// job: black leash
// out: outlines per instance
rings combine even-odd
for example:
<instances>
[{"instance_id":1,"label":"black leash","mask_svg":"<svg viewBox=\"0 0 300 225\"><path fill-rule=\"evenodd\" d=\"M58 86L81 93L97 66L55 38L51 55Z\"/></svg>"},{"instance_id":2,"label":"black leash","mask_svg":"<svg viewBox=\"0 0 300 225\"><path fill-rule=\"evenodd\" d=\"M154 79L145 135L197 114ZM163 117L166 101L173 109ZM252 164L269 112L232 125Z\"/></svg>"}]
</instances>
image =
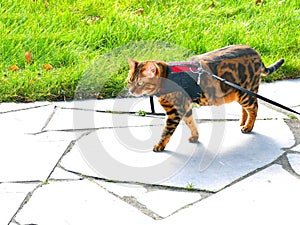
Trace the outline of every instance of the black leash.
<instances>
[{"instance_id":1,"label":"black leash","mask_svg":"<svg viewBox=\"0 0 300 225\"><path fill-rule=\"evenodd\" d=\"M201 68L199 68L197 72L199 75L200 77L202 73L203 74L207 74L216 79L236 89L246 93L254 97L262 100L276 106L286 110L293 113L300 115L300 113L290 108L272 100L260 95L242 87L238 85L228 81L224 79Z\"/></svg>"},{"instance_id":2,"label":"black leash","mask_svg":"<svg viewBox=\"0 0 300 225\"><path fill-rule=\"evenodd\" d=\"M272 100L253 92L238 85L234 83L228 81L224 79L201 68L200 68L196 71L190 71L193 73L198 73L199 79L201 75L202 74L206 74L236 89L246 93L253 97L257 98L276 106L298 115L300 115L300 113L290 108ZM155 111L153 99L153 96L150 96L150 102L151 110L151 114L156 114Z\"/></svg>"}]
</instances>

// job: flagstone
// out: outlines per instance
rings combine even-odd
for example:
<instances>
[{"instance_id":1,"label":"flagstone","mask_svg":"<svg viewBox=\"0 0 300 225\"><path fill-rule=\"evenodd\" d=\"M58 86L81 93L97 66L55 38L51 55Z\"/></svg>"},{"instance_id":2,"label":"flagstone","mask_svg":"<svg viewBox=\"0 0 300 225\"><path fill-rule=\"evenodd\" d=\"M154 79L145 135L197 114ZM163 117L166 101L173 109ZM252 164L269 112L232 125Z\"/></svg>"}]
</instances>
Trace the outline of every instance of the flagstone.
<instances>
[{"instance_id":1,"label":"flagstone","mask_svg":"<svg viewBox=\"0 0 300 225\"><path fill-rule=\"evenodd\" d=\"M290 164L292 168L299 176L300 178L300 154L287 154L287 157Z\"/></svg>"},{"instance_id":2,"label":"flagstone","mask_svg":"<svg viewBox=\"0 0 300 225\"><path fill-rule=\"evenodd\" d=\"M139 210L116 197L110 194L98 185L90 181L84 180L79 181L51 182L36 190L28 202L16 216L16 220L21 224L42 224L46 225L59 224L70 224L74 225L89 224L112 224L117 222L139 224L150 224L153 220L139 211Z\"/></svg>"},{"instance_id":3,"label":"flagstone","mask_svg":"<svg viewBox=\"0 0 300 225\"><path fill-rule=\"evenodd\" d=\"M286 171L279 165L272 165L272 166L257 173L195 204L162 221L162 224L199 224L200 221L205 224L250 224L290 224L294 225L299 224L299 220L298 207L292 207L300 201L300 180Z\"/></svg>"},{"instance_id":4,"label":"flagstone","mask_svg":"<svg viewBox=\"0 0 300 225\"><path fill-rule=\"evenodd\" d=\"M233 182L237 179L270 163L285 152L281 148L293 146L294 137L286 124L281 120L263 120L257 122L253 133L243 135L235 122L199 123L200 139L198 144L187 143L189 131L186 126L180 125L173 136L165 151L158 153L151 152L153 145L158 139L163 126L145 127L119 128L99 130L80 139L69 154L62 160L62 166L75 172L114 180L131 181L146 183L154 183L185 188L191 183L195 189L202 189L212 191L217 191Z\"/></svg>"}]
</instances>

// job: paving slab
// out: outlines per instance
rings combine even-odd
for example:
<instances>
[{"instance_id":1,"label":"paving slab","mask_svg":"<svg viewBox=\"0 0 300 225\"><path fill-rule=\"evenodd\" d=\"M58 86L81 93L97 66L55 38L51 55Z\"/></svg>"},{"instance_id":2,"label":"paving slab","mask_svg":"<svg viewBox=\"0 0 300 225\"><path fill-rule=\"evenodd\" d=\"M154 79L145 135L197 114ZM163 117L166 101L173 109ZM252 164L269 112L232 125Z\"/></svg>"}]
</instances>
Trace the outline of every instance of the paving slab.
<instances>
[{"instance_id":1,"label":"paving slab","mask_svg":"<svg viewBox=\"0 0 300 225\"><path fill-rule=\"evenodd\" d=\"M0 118L1 122L0 132L4 132L4 133L9 131L19 133L33 133L40 132L51 114L52 114L54 107L53 105L49 105L45 106L36 108L31 108L24 110L0 114Z\"/></svg>"},{"instance_id":2,"label":"paving slab","mask_svg":"<svg viewBox=\"0 0 300 225\"><path fill-rule=\"evenodd\" d=\"M141 185L133 184L125 184L109 182L99 181L95 181L103 187L113 193L123 198L125 197L129 198L133 198L139 203L143 205L163 218L168 216L184 207L201 199L200 193L185 191L157 189L153 187L149 186L145 187Z\"/></svg>"},{"instance_id":3,"label":"paving slab","mask_svg":"<svg viewBox=\"0 0 300 225\"><path fill-rule=\"evenodd\" d=\"M291 150L295 151L300 152L300 144L295 146L291 149Z\"/></svg>"},{"instance_id":4,"label":"paving slab","mask_svg":"<svg viewBox=\"0 0 300 225\"><path fill-rule=\"evenodd\" d=\"M264 95L264 96L269 98L282 104L290 107L295 106L299 106L300 104L299 100L300 99L295 96L300 96L300 79L294 79L294 80L274 81L276 82L268 83L263 83L260 85L259 94Z\"/></svg>"},{"instance_id":5,"label":"paving slab","mask_svg":"<svg viewBox=\"0 0 300 225\"><path fill-rule=\"evenodd\" d=\"M22 224L44 224L42 225L63 224L81 225L84 224L114 224L119 223L148 224L152 224L153 219L145 215L135 208L109 193L98 185L90 181L84 180L79 181L51 182L36 190L29 201L22 209L16 217L16 221Z\"/></svg>"},{"instance_id":6,"label":"paving slab","mask_svg":"<svg viewBox=\"0 0 300 225\"><path fill-rule=\"evenodd\" d=\"M0 210L1 214L0 219L0 224L8 224L11 219L14 215L29 192L31 192L39 184L31 183L0 183Z\"/></svg>"},{"instance_id":7,"label":"paving slab","mask_svg":"<svg viewBox=\"0 0 300 225\"><path fill-rule=\"evenodd\" d=\"M287 157L290 164L293 170L300 176L300 154L287 154Z\"/></svg>"},{"instance_id":8,"label":"paving slab","mask_svg":"<svg viewBox=\"0 0 300 225\"><path fill-rule=\"evenodd\" d=\"M232 122L226 122L225 133L223 137L222 142L218 149L214 149L215 145L209 146L209 142L207 145L199 145L197 150L187 165L173 177L165 182L166 185L176 185L185 186L188 184L193 184L195 188L203 189L213 191L217 191L241 177L277 159L283 152L280 148L292 146L294 142L294 137L286 124L281 120L270 121L256 121L255 130L252 134L243 134L236 129L236 123ZM205 143L205 141L201 139L200 143ZM281 132L273 132L277 130Z\"/></svg>"},{"instance_id":9,"label":"paving slab","mask_svg":"<svg viewBox=\"0 0 300 225\"><path fill-rule=\"evenodd\" d=\"M206 224L294 224L299 224L300 220L297 204L300 200L300 180L281 168L279 165L274 165L228 188L197 203L192 206L182 210L171 217L163 220L161 224L199 224L199 222Z\"/></svg>"},{"instance_id":10,"label":"paving slab","mask_svg":"<svg viewBox=\"0 0 300 225\"><path fill-rule=\"evenodd\" d=\"M52 169L55 165L68 146L70 141L64 140L59 141L43 140L39 140L35 136L26 134L17 134L13 132L7 132L4 134L2 134L1 141L1 146L2 146L0 150L1 154L0 161L0 182L11 181L26 181L35 180L44 181L50 173Z\"/></svg>"},{"instance_id":11,"label":"paving slab","mask_svg":"<svg viewBox=\"0 0 300 225\"><path fill-rule=\"evenodd\" d=\"M194 188L213 191L217 191L241 177L277 159L283 152L280 148L293 146L294 142L294 137L287 125L281 120L262 120L256 122L254 132L250 134L242 134L236 121L202 123L198 124L200 135L199 144L192 144L188 142L189 130L185 125L180 125L173 136L165 151L158 153L151 152L153 145L159 138L163 126L104 129L92 133L80 139L69 154L63 158L61 165L67 169L88 175L102 177L109 179L147 183L158 183L164 185L186 188L191 183Z\"/></svg>"}]
</instances>

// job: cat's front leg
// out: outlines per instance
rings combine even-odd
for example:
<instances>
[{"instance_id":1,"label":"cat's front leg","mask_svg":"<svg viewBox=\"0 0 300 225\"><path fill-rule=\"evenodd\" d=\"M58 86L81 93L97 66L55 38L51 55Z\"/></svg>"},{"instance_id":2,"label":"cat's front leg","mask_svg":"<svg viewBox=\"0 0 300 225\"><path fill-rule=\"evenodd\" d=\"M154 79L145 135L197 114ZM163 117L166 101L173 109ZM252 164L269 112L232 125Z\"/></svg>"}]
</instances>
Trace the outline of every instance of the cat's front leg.
<instances>
[{"instance_id":1,"label":"cat's front leg","mask_svg":"<svg viewBox=\"0 0 300 225\"><path fill-rule=\"evenodd\" d=\"M175 112L170 115L168 115L168 118L167 118L165 127L161 136L161 138L159 142L154 146L153 151L157 152L159 151L163 151L177 127L181 119L181 117ZM175 109L174 111L176 111Z\"/></svg>"},{"instance_id":2,"label":"cat's front leg","mask_svg":"<svg viewBox=\"0 0 300 225\"><path fill-rule=\"evenodd\" d=\"M154 146L153 151L157 152L159 151L163 151L177 127L181 119L181 117L175 111L177 110L174 110L174 113L173 113L167 116L169 117L167 118L165 127L161 136L161 138L159 142Z\"/></svg>"},{"instance_id":3,"label":"cat's front leg","mask_svg":"<svg viewBox=\"0 0 300 225\"><path fill-rule=\"evenodd\" d=\"M159 102L166 112L166 113L168 117L163 131L159 142L154 146L153 151L156 151L155 152L164 150L165 147L169 141L171 137L172 136L186 111L185 107L187 99L183 94L179 92L174 92L176 93L170 93L160 97Z\"/></svg>"}]
</instances>

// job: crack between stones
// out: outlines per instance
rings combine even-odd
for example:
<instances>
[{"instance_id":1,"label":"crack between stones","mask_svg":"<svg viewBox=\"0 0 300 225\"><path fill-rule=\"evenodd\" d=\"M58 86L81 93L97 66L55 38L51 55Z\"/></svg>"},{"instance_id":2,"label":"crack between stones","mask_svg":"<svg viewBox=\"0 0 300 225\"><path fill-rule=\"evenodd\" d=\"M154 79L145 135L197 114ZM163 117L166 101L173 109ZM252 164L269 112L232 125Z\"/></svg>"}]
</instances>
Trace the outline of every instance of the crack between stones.
<instances>
[{"instance_id":1,"label":"crack between stones","mask_svg":"<svg viewBox=\"0 0 300 225\"><path fill-rule=\"evenodd\" d=\"M43 182L39 180L30 180L28 181L10 181L0 182L0 184L37 184Z\"/></svg>"},{"instance_id":2,"label":"crack between stones","mask_svg":"<svg viewBox=\"0 0 300 225\"><path fill-rule=\"evenodd\" d=\"M20 223L14 219L15 220L11 221L18 225L21 225L21 223ZM34 224L33 224L31 225L36 225Z\"/></svg>"},{"instance_id":3,"label":"crack between stones","mask_svg":"<svg viewBox=\"0 0 300 225\"><path fill-rule=\"evenodd\" d=\"M88 109L79 108L69 107L60 107L60 109L73 110L77 110L91 112L103 113L116 114L125 114L137 116L141 117L150 117L163 116L167 115L164 113L154 113L146 112L146 115L138 115L138 112L128 111L122 111L110 110L106 110Z\"/></svg>"},{"instance_id":4,"label":"crack between stones","mask_svg":"<svg viewBox=\"0 0 300 225\"><path fill-rule=\"evenodd\" d=\"M41 132L43 132L50 122L55 114L57 110L57 106L54 106L53 110L49 117L47 119L45 123L41 129Z\"/></svg>"},{"instance_id":5,"label":"crack between stones","mask_svg":"<svg viewBox=\"0 0 300 225\"><path fill-rule=\"evenodd\" d=\"M79 137L74 140L70 141L70 142L66 149L60 157L54 166L46 179L46 182L48 182L48 181L56 168L58 167L61 168L60 163L63 158L70 152L78 140L79 140L83 137L91 133L92 132L88 132L81 134Z\"/></svg>"},{"instance_id":6,"label":"crack between stones","mask_svg":"<svg viewBox=\"0 0 300 225\"><path fill-rule=\"evenodd\" d=\"M51 103L48 103L48 104L36 106L29 107L20 109L10 110L4 112L0 112L0 114L3 114L16 112L23 111L27 110L34 109L47 106L51 105Z\"/></svg>"},{"instance_id":7,"label":"crack between stones","mask_svg":"<svg viewBox=\"0 0 300 225\"><path fill-rule=\"evenodd\" d=\"M63 157L69 153L75 144L76 142L76 140L72 140L69 144L64 152L56 163L55 166L54 166L46 179L46 183L50 178L51 176L55 169L56 169L63 158Z\"/></svg>"}]
</instances>

